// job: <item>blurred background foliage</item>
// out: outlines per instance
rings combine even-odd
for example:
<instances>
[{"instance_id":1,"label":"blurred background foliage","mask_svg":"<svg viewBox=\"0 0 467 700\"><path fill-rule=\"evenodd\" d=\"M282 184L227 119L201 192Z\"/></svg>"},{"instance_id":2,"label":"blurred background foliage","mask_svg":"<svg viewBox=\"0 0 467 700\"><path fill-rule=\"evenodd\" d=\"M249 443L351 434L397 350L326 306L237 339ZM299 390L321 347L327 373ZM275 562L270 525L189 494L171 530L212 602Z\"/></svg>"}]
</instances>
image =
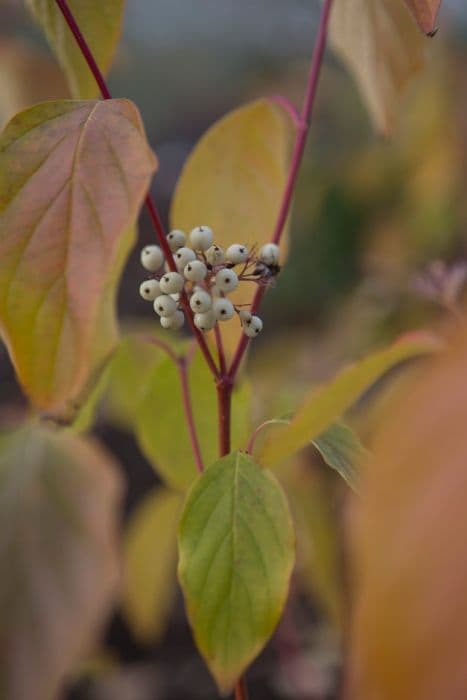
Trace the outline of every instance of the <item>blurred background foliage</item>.
<instances>
[{"instance_id":1,"label":"blurred background foliage","mask_svg":"<svg viewBox=\"0 0 467 700\"><path fill-rule=\"evenodd\" d=\"M255 346L248 369L253 386L253 422L289 411L309 385L329 378L341 364L393 339L403 332L435 323L440 311L414 294L413 278L433 260L459 261L466 258L467 111L467 9L463 0L445 0L435 40L427 40L427 70L412 84L401 107L397 126L391 140L375 135L357 89L342 63L329 51L321 80L319 97L293 209L291 256L276 286L267 296L264 315L267 330ZM311 0L201 0L132 0L128 2L124 34L109 82L114 95L132 98L141 109L150 141L161 161L153 191L165 219L180 168L198 138L218 118L236 106L260 95L283 94L297 104L301 99L319 6ZM345 627L346 590L343 541L343 520L346 486L324 468L317 453L311 450L279 473L290 495L299 531L299 566L289 606L276 636L251 671L253 698L332 698L339 683L340 634ZM76 700L140 700L214 697L214 688L192 645L179 595L172 609L164 592L167 614L157 633L142 641L117 611L107 631L103 648L82 667L68 694ZM34 26L19 0L0 0L0 121L3 125L15 112L38 101L66 96L66 86L38 28ZM100 411L95 431L118 457L127 475L126 516L158 480L138 448L124 421ZM154 322L136 291L140 274L137 250L129 260L120 290L119 308L123 326ZM3 346L0 350L0 423L13 425L26 409ZM374 408L373 413L356 408L352 420L365 438L370 439L377 403L372 394L363 404ZM141 243L152 241L152 234L144 215L141 222Z\"/></svg>"}]
</instances>

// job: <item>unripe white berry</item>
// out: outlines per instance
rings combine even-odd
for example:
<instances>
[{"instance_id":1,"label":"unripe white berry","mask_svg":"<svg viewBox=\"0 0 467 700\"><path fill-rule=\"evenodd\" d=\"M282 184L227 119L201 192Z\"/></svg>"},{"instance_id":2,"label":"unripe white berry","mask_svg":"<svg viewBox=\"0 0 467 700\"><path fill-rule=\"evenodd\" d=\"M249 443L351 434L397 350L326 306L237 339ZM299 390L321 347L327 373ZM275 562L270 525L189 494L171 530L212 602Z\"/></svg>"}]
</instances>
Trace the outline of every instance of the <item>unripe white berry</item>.
<instances>
[{"instance_id":1,"label":"unripe white berry","mask_svg":"<svg viewBox=\"0 0 467 700\"><path fill-rule=\"evenodd\" d=\"M272 243L267 244L263 245L259 252L259 259L266 265L277 265L279 262L279 256L280 252L279 248L276 244Z\"/></svg>"},{"instance_id":2,"label":"unripe white berry","mask_svg":"<svg viewBox=\"0 0 467 700\"><path fill-rule=\"evenodd\" d=\"M173 294L181 292L184 286L184 280L181 274L177 272L166 272L160 280L160 289L163 294Z\"/></svg>"},{"instance_id":3,"label":"unripe white berry","mask_svg":"<svg viewBox=\"0 0 467 700\"><path fill-rule=\"evenodd\" d=\"M164 256L162 251L160 247L156 245L147 245L142 249L140 257L141 263L143 267L149 271L154 272L160 269L164 261Z\"/></svg>"},{"instance_id":4,"label":"unripe white berry","mask_svg":"<svg viewBox=\"0 0 467 700\"><path fill-rule=\"evenodd\" d=\"M193 260L186 265L184 269L184 275L187 280L194 282L199 282L203 280L206 276L207 272L207 267L202 261L198 260Z\"/></svg>"},{"instance_id":5,"label":"unripe white berry","mask_svg":"<svg viewBox=\"0 0 467 700\"><path fill-rule=\"evenodd\" d=\"M235 312L234 306L228 299L224 298L217 298L213 303L212 309L216 319L220 321L226 321L230 319L234 316Z\"/></svg>"},{"instance_id":6,"label":"unripe white berry","mask_svg":"<svg viewBox=\"0 0 467 700\"><path fill-rule=\"evenodd\" d=\"M159 295L154 301L154 310L159 316L163 317L167 317L172 315L176 312L177 308L177 304L170 296L166 295Z\"/></svg>"},{"instance_id":7,"label":"unripe white berry","mask_svg":"<svg viewBox=\"0 0 467 700\"><path fill-rule=\"evenodd\" d=\"M196 327L205 332L210 330L214 327L216 323L216 319L214 314L212 310L208 310L207 312L201 313L195 313L194 318L194 323Z\"/></svg>"},{"instance_id":8,"label":"unripe white berry","mask_svg":"<svg viewBox=\"0 0 467 700\"><path fill-rule=\"evenodd\" d=\"M238 279L237 275L233 270L229 269L223 269L217 273L215 278L215 282L219 290L225 293L232 292L238 285Z\"/></svg>"},{"instance_id":9,"label":"unripe white berry","mask_svg":"<svg viewBox=\"0 0 467 700\"><path fill-rule=\"evenodd\" d=\"M239 311L239 317L242 324L248 323L252 320L252 315L250 311L243 309Z\"/></svg>"},{"instance_id":10,"label":"unripe white berry","mask_svg":"<svg viewBox=\"0 0 467 700\"><path fill-rule=\"evenodd\" d=\"M214 244L207 250L205 254L208 263L212 265L218 265L224 262L225 257L223 249L219 246Z\"/></svg>"},{"instance_id":11,"label":"unripe white berry","mask_svg":"<svg viewBox=\"0 0 467 700\"><path fill-rule=\"evenodd\" d=\"M211 229L207 226L198 226L191 231L190 236L190 242L195 250L204 251L208 249L212 245L213 239L213 233Z\"/></svg>"},{"instance_id":12,"label":"unripe white berry","mask_svg":"<svg viewBox=\"0 0 467 700\"><path fill-rule=\"evenodd\" d=\"M166 329L177 330L181 328L184 324L185 317L181 310L177 310L174 314L169 316L160 318L160 323L162 327Z\"/></svg>"},{"instance_id":13,"label":"unripe white berry","mask_svg":"<svg viewBox=\"0 0 467 700\"><path fill-rule=\"evenodd\" d=\"M256 336L260 333L263 328L263 323L261 319L257 316L252 316L250 320L246 322L243 326L243 330L246 335L251 338Z\"/></svg>"},{"instance_id":14,"label":"unripe white berry","mask_svg":"<svg viewBox=\"0 0 467 700\"><path fill-rule=\"evenodd\" d=\"M199 290L194 293L191 297L190 302L190 306L194 313L204 313L211 309L212 305L212 299L209 293L203 290Z\"/></svg>"},{"instance_id":15,"label":"unripe white berry","mask_svg":"<svg viewBox=\"0 0 467 700\"><path fill-rule=\"evenodd\" d=\"M167 236L167 240L170 248L173 253L185 245L186 239L185 233L183 231L175 229L170 232Z\"/></svg>"},{"instance_id":16,"label":"unripe white berry","mask_svg":"<svg viewBox=\"0 0 467 700\"><path fill-rule=\"evenodd\" d=\"M158 281L154 279L150 279L141 283L139 290L140 294L142 298L148 301L153 301L160 293L160 286Z\"/></svg>"},{"instance_id":17,"label":"unripe white berry","mask_svg":"<svg viewBox=\"0 0 467 700\"><path fill-rule=\"evenodd\" d=\"M185 247L181 247L175 252L174 257L175 262L177 268L179 272L183 272L186 265L190 262L196 259L196 254L191 248Z\"/></svg>"},{"instance_id":18,"label":"unripe white berry","mask_svg":"<svg viewBox=\"0 0 467 700\"><path fill-rule=\"evenodd\" d=\"M231 263L238 264L246 261L248 257L249 253L248 249L245 245L239 244L232 244L227 248L226 253L226 260Z\"/></svg>"}]
</instances>

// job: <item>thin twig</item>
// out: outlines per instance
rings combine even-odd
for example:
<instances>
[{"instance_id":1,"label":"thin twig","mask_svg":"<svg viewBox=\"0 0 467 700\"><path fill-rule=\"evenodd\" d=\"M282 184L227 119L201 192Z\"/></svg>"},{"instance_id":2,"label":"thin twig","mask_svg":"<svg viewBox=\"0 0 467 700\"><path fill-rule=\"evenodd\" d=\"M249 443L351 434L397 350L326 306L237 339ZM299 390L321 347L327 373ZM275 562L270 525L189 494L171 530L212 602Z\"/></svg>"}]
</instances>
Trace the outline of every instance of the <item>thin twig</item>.
<instances>
[{"instance_id":1,"label":"thin twig","mask_svg":"<svg viewBox=\"0 0 467 700\"><path fill-rule=\"evenodd\" d=\"M218 357L220 371L222 375L226 374L227 368L225 353L222 338L221 331L218 323L216 323L214 327L214 332Z\"/></svg>"},{"instance_id":2,"label":"thin twig","mask_svg":"<svg viewBox=\"0 0 467 700\"><path fill-rule=\"evenodd\" d=\"M290 421L283 419L271 419L265 421L256 427L251 436L246 448L246 452L251 455L253 451L256 440L258 436L263 430L265 428L271 425L278 425L276 424L289 425Z\"/></svg>"},{"instance_id":3,"label":"thin twig","mask_svg":"<svg viewBox=\"0 0 467 700\"><path fill-rule=\"evenodd\" d=\"M196 429L194 416L189 386L188 371L186 360L183 356L177 363L182 391L182 397L187 426L193 453L197 469L200 474L204 471L204 466L199 442Z\"/></svg>"}]
</instances>

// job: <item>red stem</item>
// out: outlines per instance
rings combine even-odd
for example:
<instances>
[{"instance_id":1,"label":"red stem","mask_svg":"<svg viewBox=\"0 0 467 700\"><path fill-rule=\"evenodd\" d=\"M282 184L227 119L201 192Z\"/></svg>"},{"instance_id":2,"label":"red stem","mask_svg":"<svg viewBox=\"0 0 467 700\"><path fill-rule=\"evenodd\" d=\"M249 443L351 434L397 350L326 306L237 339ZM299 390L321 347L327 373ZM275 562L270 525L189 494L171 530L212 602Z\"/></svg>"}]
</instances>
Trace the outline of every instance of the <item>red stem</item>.
<instances>
[{"instance_id":1,"label":"red stem","mask_svg":"<svg viewBox=\"0 0 467 700\"><path fill-rule=\"evenodd\" d=\"M182 392L182 397L186 420L194 457L198 472L201 473L204 471L204 466L199 442L196 430L194 417L191 400L188 379L187 362L185 357L178 359L177 365L179 370L180 381Z\"/></svg>"},{"instance_id":2,"label":"red stem","mask_svg":"<svg viewBox=\"0 0 467 700\"><path fill-rule=\"evenodd\" d=\"M311 61L309 74L298 126L289 173L274 231L270 241L279 244L290 209L298 174L303 157L309 130L310 122L315 102L324 53L330 16L333 0L324 0L322 8L316 40ZM249 338L243 334L237 346L228 375L234 381L249 343ZM259 287L254 298L251 311L255 313L258 309L264 294L264 288Z\"/></svg>"},{"instance_id":3,"label":"red stem","mask_svg":"<svg viewBox=\"0 0 467 700\"><path fill-rule=\"evenodd\" d=\"M242 676L239 680L235 687L235 700L248 700L249 696L245 676Z\"/></svg>"},{"instance_id":4,"label":"red stem","mask_svg":"<svg viewBox=\"0 0 467 700\"><path fill-rule=\"evenodd\" d=\"M222 375L226 374L227 370L226 360L222 338L221 331L218 323L215 324L214 331L216 344L218 356L220 371Z\"/></svg>"},{"instance_id":5,"label":"red stem","mask_svg":"<svg viewBox=\"0 0 467 700\"><path fill-rule=\"evenodd\" d=\"M104 100L113 99L102 73L99 68L90 48L79 27L68 5L67 0L55 0L69 28L72 33L83 56L97 84ZM146 206L160 245L170 269L176 271L176 265L172 253L166 239L165 229L155 203L149 193L144 201ZM219 373L202 333L195 325L186 293L184 292L181 298L181 302L186 314L191 329L195 336L199 346L213 375L217 378Z\"/></svg>"}]
</instances>

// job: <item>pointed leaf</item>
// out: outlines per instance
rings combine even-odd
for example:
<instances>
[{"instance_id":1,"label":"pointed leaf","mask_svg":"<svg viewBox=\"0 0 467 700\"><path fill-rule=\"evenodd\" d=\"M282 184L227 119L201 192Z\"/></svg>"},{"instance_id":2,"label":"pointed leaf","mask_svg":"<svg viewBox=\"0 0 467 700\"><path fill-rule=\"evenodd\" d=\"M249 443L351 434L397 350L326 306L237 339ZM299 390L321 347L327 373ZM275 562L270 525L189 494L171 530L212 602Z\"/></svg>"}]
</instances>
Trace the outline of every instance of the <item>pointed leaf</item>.
<instances>
[{"instance_id":1,"label":"pointed leaf","mask_svg":"<svg viewBox=\"0 0 467 700\"><path fill-rule=\"evenodd\" d=\"M144 453L162 477L166 484L175 489L184 490L191 485L197 474L184 412L178 371L173 361L169 357L153 368L153 376L147 379L146 392L136 414L136 435ZM205 465L214 462L218 454L218 446L216 429L217 421L217 400L214 382L211 374L201 353L197 352L189 368L189 381L194 417L203 458ZM233 393L232 406L232 444L234 449L245 444L250 430L250 404L251 388L246 381Z\"/></svg>"},{"instance_id":2,"label":"pointed leaf","mask_svg":"<svg viewBox=\"0 0 467 700\"><path fill-rule=\"evenodd\" d=\"M91 370L109 351L116 336L114 302L116 279L133 240L131 231L155 165L154 158L148 147L137 109L125 99L103 102L52 102L36 106L18 115L9 123L0 139L0 326L21 383L33 402L42 409L59 411L80 392Z\"/></svg>"},{"instance_id":3,"label":"pointed leaf","mask_svg":"<svg viewBox=\"0 0 467 700\"><path fill-rule=\"evenodd\" d=\"M389 134L394 128L401 100L413 78L419 73L424 64L424 49L425 39L412 20L402 0L339 0L333 9L330 37L334 47L354 75L376 128L384 134Z\"/></svg>"},{"instance_id":4,"label":"pointed leaf","mask_svg":"<svg viewBox=\"0 0 467 700\"><path fill-rule=\"evenodd\" d=\"M72 97L85 99L96 97L98 93L98 87L63 16L54 0L25 0L28 6L38 22L42 27L52 48L56 54L67 77ZM68 5L102 72L106 73L110 66L120 36L125 0L68 0Z\"/></svg>"},{"instance_id":5,"label":"pointed leaf","mask_svg":"<svg viewBox=\"0 0 467 700\"><path fill-rule=\"evenodd\" d=\"M236 452L218 461L206 470L190 491L181 520L179 539L179 576L185 598L189 618L197 645L221 691L229 692L240 675L261 650L274 630L285 604L294 558L294 533L287 502L281 488L272 475L258 466L248 455Z\"/></svg>"},{"instance_id":6,"label":"pointed leaf","mask_svg":"<svg viewBox=\"0 0 467 700\"><path fill-rule=\"evenodd\" d=\"M404 0L413 14L423 32L428 35L432 33L435 29L435 25L437 17L441 4L441 0Z\"/></svg>"},{"instance_id":7,"label":"pointed leaf","mask_svg":"<svg viewBox=\"0 0 467 700\"><path fill-rule=\"evenodd\" d=\"M359 467L363 460L367 456L367 452L354 431L343 423L338 422L331 425L316 438L313 440L313 444L320 453L326 464L337 471L353 490L357 491L358 473Z\"/></svg>"},{"instance_id":8,"label":"pointed leaf","mask_svg":"<svg viewBox=\"0 0 467 700\"><path fill-rule=\"evenodd\" d=\"M333 381L312 390L296 413L288 426L277 430L265 440L258 454L258 459L261 463L269 466L303 448L343 415L362 394L388 370L407 359L433 352L440 348L440 342L431 335L420 333L403 338L385 350L372 354L360 361L343 369Z\"/></svg>"},{"instance_id":9,"label":"pointed leaf","mask_svg":"<svg viewBox=\"0 0 467 700\"><path fill-rule=\"evenodd\" d=\"M0 603L0 647L2 651L2 671L0 675L0 697L7 698L46 700L58 696L61 685L80 659L95 643L101 625L114 602L119 575L116 539L119 526L120 479L112 460L96 446L82 439L29 427L14 435L0 438Z\"/></svg>"},{"instance_id":10,"label":"pointed leaf","mask_svg":"<svg viewBox=\"0 0 467 700\"><path fill-rule=\"evenodd\" d=\"M162 489L149 493L130 520L125 538L125 583L123 603L125 613L135 636L143 642L158 640L164 632L176 592L177 526L182 504L181 494Z\"/></svg>"},{"instance_id":11,"label":"pointed leaf","mask_svg":"<svg viewBox=\"0 0 467 700\"><path fill-rule=\"evenodd\" d=\"M267 242L272 235L287 177L293 126L289 116L278 104L266 99L261 99L232 111L212 126L200 140L185 165L177 185L172 205L171 222L173 227L188 231L200 224L207 224L213 229L216 243L225 247L236 241L251 246ZM223 339L229 353L236 344L241 331L238 323L234 321L222 325ZM242 284L232 296L237 304L246 303L253 297L254 285ZM284 236L282 249L285 258L288 237Z\"/></svg>"}]
</instances>

